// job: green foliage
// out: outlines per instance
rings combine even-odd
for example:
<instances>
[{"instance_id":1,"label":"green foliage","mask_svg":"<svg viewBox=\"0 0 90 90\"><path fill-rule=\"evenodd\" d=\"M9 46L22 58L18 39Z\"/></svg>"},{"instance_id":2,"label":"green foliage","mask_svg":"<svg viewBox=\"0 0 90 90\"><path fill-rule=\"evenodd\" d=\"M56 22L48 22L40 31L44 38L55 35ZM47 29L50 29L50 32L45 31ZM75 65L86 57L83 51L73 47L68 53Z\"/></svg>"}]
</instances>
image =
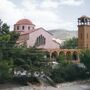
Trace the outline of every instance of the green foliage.
<instances>
[{"instance_id":1,"label":"green foliage","mask_svg":"<svg viewBox=\"0 0 90 90\"><path fill-rule=\"evenodd\" d=\"M0 18L0 35L8 34L9 32L9 26L5 23L2 22Z\"/></svg>"},{"instance_id":2,"label":"green foliage","mask_svg":"<svg viewBox=\"0 0 90 90\"><path fill-rule=\"evenodd\" d=\"M5 23L2 23L1 19L0 22L0 82L2 83L6 81L7 79L12 77L11 74L12 76L11 71L12 73L12 68L14 65L13 66L13 61L10 54L11 52L11 51L15 45L16 41L17 40L19 35L18 34L14 32L10 32L9 30L9 26Z\"/></svg>"},{"instance_id":3,"label":"green foliage","mask_svg":"<svg viewBox=\"0 0 90 90\"><path fill-rule=\"evenodd\" d=\"M61 48L72 49L78 48L77 47L77 43L78 45L77 38L74 37L74 38L64 41L64 45L61 46Z\"/></svg>"},{"instance_id":4,"label":"green foliage","mask_svg":"<svg viewBox=\"0 0 90 90\"><path fill-rule=\"evenodd\" d=\"M18 67L21 67L26 70L30 70L35 71L40 70L38 71L44 70L45 72L45 68L49 66L44 66L47 65L47 62L44 58L44 51L43 53L41 49L31 48L24 48L20 47L22 48L16 48L12 50L14 51L11 51L10 56L14 62L14 66L16 67L20 66Z\"/></svg>"},{"instance_id":5,"label":"green foliage","mask_svg":"<svg viewBox=\"0 0 90 90\"><path fill-rule=\"evenodd\" d=\"M31 71L31 73L37 72L35 71L42 72L42 70L45 74L50 75L50 72L52 78L55 82L68 81L80 79L80 78L86 76L84 75L85 73L86 75L85 70L84 70L80 68L76 65L68 63L63 60L65 60L65 56L64 54L60 54L57 60L59 63L59 68L52 70L51 66L49 65L49 61L50 62L48 58L45 58L45 54L42 50L42 49L31 48L27 48L24 46L19 46L21 47L16 46L16 42L19 36L19 34L15 32L10 32L9 30L9 26L6 24L2 24L0 21L0 82L5 82L8 78L12 78L14 74L13 74L15 69L19 69L19 70L23 69L24 70ZM85 52L87 53L82 53L81 56L82 62L87 66L88 70L90 70L89 63L90 57L89 52ZM76 48L77 46L77 40L78 39L74 38L70 40L65 42L65 45L62 47L69 48ZM20 82L26 81L24 82L26 83L28 79L27 79L26 75L25 77L16 78L18 81L20 78ZM87 60L87 63L84 61Z\"/></svg>"},{"instance_id":6,"label":"green foliage","mask_svg":"<svg viewBox=\"0 0 90 90\"><path fill-rule=\"evenodd\" d=\"M60 63L65 62L67 59L67 61L71 61L72 59L72 55L69 53L65 55L64 53L60 53L58 57L57 58L57 62Z\"/></svg>"},{"instance_id":7,"label":"green foliage","mask_svg":"<svg viewBox=\"0 0 90 90\"><path fill-rule=\"evenodd\" d=\"M17 41L18 35L14 32L9 32L9 26L8 28L7 24L4 24L0 25L0 61L1 59L0 64L0 81L3 82L9 78L9 70L10 68L13 75L15 69L19 69L20 70L21 68L25 70L33 72L38 71L40 72L43 71L46 73L47 71L49 72L47 68L48 64L47 66L47 63L44 58L44 54L40 49L32 48L27 48L22 46L18 47L15 47L16 39ZM20 82L27 81L26 77L24 78L25 77L20 77L18 78L17 76L18 80L20 79ZM8 63L11 59L12 63L10 64ZM3 61L6 60L8 61Z\"/></svg>"},{"instance_id":8,"label":"green foliage","mask_svg":"<svg viewBox=\"0 0 90 90\"><path fill-rule=\"evenodd\" d=\"M2 60L4 61L0 61L0 83L4 83L6 80L10 78L10 66L7 60Z\"/></svg>"},{"instance_id":9,"label":"green foliage","mask_svg":"<svg viewBox=\"0 0 90 90\"><path fill-rule=\"evenodd\" d=\"M15 77L13 78L13 82L14 81L22 85L28 85L27 81L28 82L29 82L33 84L35 84L40 83L37 78L33 77L28 77L24 75L25 76Z\"/></svg>"},{"instance_id":10,"label":"green foliage","mask_svg":"<svg viewBox=\"0 0 90 90\"><path fill-rule=\"evenodd\" d=\"M62 62L60 63L65 62L65 58L66 60L64 53L62 53L58 55L60 56L57 57L57 62L59 63Z\"/></svg>"},{"instance_id":11,"label":"green foliage","mask_svg":"<svg viewBox=\"0 0 90 90\"><path fill-rule=\"evenodd\" d=\"M8 48L12 48L16 43L17 38L18 40L19 34L13 31L14 32L10 32L9 27L6 23L2 23L1 19L0 22L0 49L4 48L2 49Z\"/></svg>"},{"instance_id":12,"label":"green foliage","mask_svg":"<svg viewBox=\"0 0 90 90\"><path fill-rule=\"evenodd\" d=\"M83 79L87 78L86 69L80 67L76 64L71 64L73 63L67 64L69 63L63 63L62 65L61 63L58 69L55 69L53 70L51 78L57 83L65 82L68 81L72 81L76 80Z\"/></svg>"},{"instance_id":13,"label":"green foliage","mask_svg":"<svg viewBox=\"0 0 90 90\"><path fill-rule=\"evenodd\" d=\"M9 27L5 22L2 26L1 30L2 34L8 34L9 32Z\"/></svg>"},{"instance_id":14,"label":"green foliage","mask_svg":"<svg viewBox=\"0 0 90 90\"><path fill-rule=\"evenodd\" d=\"M17 39L19 38L19 33L18 33L14 31L13 31L9 33L10 37L9 41L8 42L8 46L7 44L8 48L10 48L15 47Z\"/></svg>"},{"instance_id":15,"label":"green foliage","mask_svg":"<svg viewBox=\"0 0 90 90\"><path fill-rule=\"evenodd\" d=\"M66 60L71 61L72 59L72 55L71 54L67 54L66 56Z\"/></svg>"},{"instance_id":16,"label":"green foliage","mask_svg":"<svg viewBox=\"0 0 90 90\"><path fill-rule=\"evenodd\" d=\"M89 73L90 71L90 50L86 49L88 50L83 50L80 55L80 59L81 63L83 63L86 67Z\"/></svg>"}]
</instances>

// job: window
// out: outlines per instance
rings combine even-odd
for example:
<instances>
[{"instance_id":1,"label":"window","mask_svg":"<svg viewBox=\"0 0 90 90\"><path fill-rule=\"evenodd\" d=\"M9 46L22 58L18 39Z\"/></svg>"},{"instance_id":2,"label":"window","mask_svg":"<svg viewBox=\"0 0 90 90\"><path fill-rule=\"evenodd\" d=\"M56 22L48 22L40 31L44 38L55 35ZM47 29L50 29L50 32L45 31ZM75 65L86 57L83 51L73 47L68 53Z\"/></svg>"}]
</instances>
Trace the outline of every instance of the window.
<instances>
[{"instance_id":1,"label":"window","mask_svg":"<svg viewBox=\"0 0 90 90\"><path fill-rule=\"evenodd\" d=\"M30 26L28 26L28 30L30 30Z\"/></svg>"},{"instance_id":2,"label":"window","mask_svg":"<svg viewBox=\"0 0 90 90\"><path fill-rule=\"evenodd\" d=\"M45 46L46 42L46 38L43 37L43 43Z\"/></svg>"},{"instance_id":3,"label":"window","mask_svg":"<svg viewBox=\"0 0 90 90\"><path fill-rule=\"evenodd\" d=\"M88 32L87 34L87 40L88 38Z\"/></svg>"},{"instance_id":4,"label":"window","mask_svg":"<svg viewBox=\"0 0 90 90\"><path fill-rule=\"evenodd\" d=\"M88 45L87 43L87 47L88 49Z\"/></svg>"},{"instance_id":5,"label":"window","mask_svg":"<svg viewBox=\"0 0 90 90\"><path fill-rule=\"evenodd\" d=\"M31 28L34 29L34 27Z\"/></svg>"},{"instance_id":6,"label":"window","mask_svg":"<svg viewBox=\"0 0 90 90\"><path fill-rule=\"evenodd\" d=\"M45 45L46 41L46 38L44 36L40 35L41 36L37 37L35 44L35 46Z\"/></svg>"},{"instance_id":7,"label":"window","mask_svg":"<svg viewBox=\"0 0 90 90\"><path fill-rule=\"evenodd\" d=\"M24 26L22 26L22 30L24 30Z\"/></svg>"},{"instance_id":8,"label":"window","mask_svg":"<svg viewBox=\"0 0 90 90\"><path fill-rule=\"evenodd\" d=\"M80 36L81 36L81 40L82 38L82 32Z\"/></svg>"},{"instance_id":9,"label":"window","mask_svg":"<svg viewBox=\"0 0 90 90\"><path fill-rule=\"evenodd\" d=\"M19 30L19 26L17 26L17 30Z\"/></svg>"}]
</instances>

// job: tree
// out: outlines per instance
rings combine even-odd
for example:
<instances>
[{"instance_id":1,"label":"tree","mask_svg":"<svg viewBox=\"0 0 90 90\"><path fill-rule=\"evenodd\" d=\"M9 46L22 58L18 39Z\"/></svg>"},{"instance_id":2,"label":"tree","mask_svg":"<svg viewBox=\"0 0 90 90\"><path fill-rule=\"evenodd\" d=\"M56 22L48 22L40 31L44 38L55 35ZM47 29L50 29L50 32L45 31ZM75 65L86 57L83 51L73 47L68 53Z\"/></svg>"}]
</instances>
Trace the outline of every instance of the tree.
<instances>
[{"instance_id":1,"label":"tree","mask_svg":"<svg viewBox=\"0 0 90 90\"><path fill-rule=\"evenodd\" d=\"M2 35L2 22L0 18L0 35Z\"/></svg>"},{"instance_id":2,"label":"tree","mask_svg":"<svg viewBox=\"0 0 90 90\"><path fill-rule=\"evenodd\" d=\"M15 47L16 42L19 36L19 34L13 31L12 32L9 30L9 26L5 23L3 23L0 19L0 59L8 59L9 61L10 57L9 58L10 48L11 50L14 46Z\"/></svg>"},{"instance_id":3,"label":"tree","mask_svg":"<svg viewBox=\"0 0 90 90\"><path fill-rule=\"evenodd\" d=\"M61 47L61 48L72 49L78 48L77 47L78 41L77 43L77 38L73 37L74 38L64 41L64 43Z\"/></svg>"},{"instance_id":4,"label":"tree","mask_svg":"<svg viewBox=\"0 0 90 90\"><path fill-rule=\"evenodd\" d=\"M0 62L0 83L4 83L5 82L10 78L11 78L10 69L11 69L11 65L9 61L5 60L1 61Z\"/></svg>"},{"instance_id":5,"label":"tree","mask_svg":"<svg viewBox=\"0 0 90 90\"><path fill-rule=\"evenodd\" d=\"M78 64L70 63L60 63L59 66L59 68L53 70L51 74L51 78L57 83L65 82L68 81L72 81L76 80L85 79L87 78L86 69L78 66ZM78 72L78 73L77 74L77 72Z\"/></svg>"},{"instance_id":6,"label":"tree","mask_svg":"<svg viewBox=\"0 0 90 90\"><path fill-rule=\"evenodd\" d=\"M0 18L0 48L10 48L8 47L12 48L16 43L17 38L18 39L19 35L20 34L13 31L10 31L9 28L10 28L7 24L2 22Z\"/></svg>"},{"instance_id":7,"label":"tree","mask_svg":"<svg viewBox=\"0 0 90 90\"><path fill-rule=\"evenodd\" d=\"M43 53L42 49L30 48L28 48L24 46L16 46L16 42L19 36L19 34L13 31L11 31L10 32L9 27L7 24L3 24L1 21L0 26L0 63L1 67L0 65L1 70L0 71L1 77L2 79L3 75L7 75L8 78L9 69L12 70L9 72L13 74L10 75L14 75L14 70L16 69L20 70L21 69L28 71L34 72L36 71L40 72L42 71L46 73L49 72L48 68L49 70L48 59L47 61L44 57L44 51ZM12 63L7 63L10 62ZM4 61L6 62L3 62Z\"/></svg>"},{"instance_id":8,"label":"tree","mask_svg":"<svg viewBox=\"0 0 90 90\"><path fill-rule=\"evenodd\" d=\"M64 53L62 51L57 58L57 62L61 63L64 62L65 62L66 58Z\"/></svg>"},{"instance_id":9,"label":"tree","mask_svg":"<svg viewBox=\"0 0 90 90\"><path fill-rule=\"evenodd\" d=\"M9 26L5 23L3 23L1 30L2 30L2 34L8 34L9 32Z\"/></svg>"},{"instance_id":10,"label":"tree","mask_svg":"<svg viewBox=\"0 0 90 90\"><path fill-rule=\"evenodd\" d=\"M10 56L14 62L14 66L17 67L21 67L26 70L42 70L40 69L45 70L44 68L45 68L48 66L45 67L46 64L47 66L48 61L46 59L45 61L44 54L44 53L41 49L31 48L18 47L16 48L11 50L10 52Z\"/></svg>"},{"instance_id":11,"label":"tree","mask_svg":"<svg viewBox=\"0 0 90 90\"><path fill-rule=\"evenodd\" d=\"M83 50L80 55L80 59L81 63L83 63L86 67L88 72L90 72L90 50L86 49L88 50Z\"/></svg>"},{"instance_id":12,"label":"tree","mask_svg":"<svg viewBox=\"0 0 90 90\"><path fill-rule=\"evenodd\" d=\"M0 19L0 80L1 82L6 79L7 80L8 79L10 74L8 74L12 71L9 72L10 69L12 69L13 64L13 60L11 60L10 51L15 47L16 41L17 40L19 35L17 33L13 32L12 33L9 29L9 26L5 23L3 23ZM11 62L12 62L12 63L8 63Z\"/></svg>"}]
</instances>

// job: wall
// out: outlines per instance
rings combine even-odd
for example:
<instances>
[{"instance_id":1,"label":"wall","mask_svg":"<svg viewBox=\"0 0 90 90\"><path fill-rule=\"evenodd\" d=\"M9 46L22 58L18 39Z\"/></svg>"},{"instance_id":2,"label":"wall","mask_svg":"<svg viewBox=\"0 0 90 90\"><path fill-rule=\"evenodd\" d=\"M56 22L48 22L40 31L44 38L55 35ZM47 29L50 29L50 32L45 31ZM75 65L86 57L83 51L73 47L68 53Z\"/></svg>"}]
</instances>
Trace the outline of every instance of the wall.
<instances>
[{"instance_id":1,"label":"wall","mask_svg":"<svg viewBox=\"0 0 90 90\"><path fill-rule=\"evenodd\" d=\"M29 40L27 41L28 47L31 46L31 47L34 46L35 43L38 36L43 35L46 39L46 44L44 45L39 46L38 48L45 48L46 49L51 48L55 49L53 48L59 48L59 44L58 44L52 40L53 38L53 36L49 33L43 29L41 27L40 29L30 34L29 35Z\"/></svg>"},{"instance_id":2,"label":"wall","mask_svg":"<svg viewBox=\"0 0 90 90\"><path fill-rule=\"evenodd\" d=\"M86 48L90 48L90 25L79 25L78 28L78 48L82 48L80 49ZM82 33L82 37L81 39L81 35Z\"/></svg>"}]
</instances>

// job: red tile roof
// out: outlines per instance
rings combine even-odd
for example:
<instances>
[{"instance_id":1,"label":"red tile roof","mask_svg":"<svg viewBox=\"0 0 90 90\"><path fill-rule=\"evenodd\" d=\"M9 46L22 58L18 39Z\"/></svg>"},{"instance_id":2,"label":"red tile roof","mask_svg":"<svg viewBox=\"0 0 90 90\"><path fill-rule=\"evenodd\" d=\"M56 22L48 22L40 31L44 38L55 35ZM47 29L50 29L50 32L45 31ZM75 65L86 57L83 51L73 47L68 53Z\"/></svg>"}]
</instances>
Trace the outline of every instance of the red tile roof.
<instances>
[{"instance_id":1,"label":"red tile roof","mask_svg":"<svg viewBox=\"0 0 90 90\"><path fill-rule=\"evenodd\" d=\"M20 20L15 24L22 25L32 25L33 24L30 20L26 19L22 19Z\"/></svg>"}]
</instances>

